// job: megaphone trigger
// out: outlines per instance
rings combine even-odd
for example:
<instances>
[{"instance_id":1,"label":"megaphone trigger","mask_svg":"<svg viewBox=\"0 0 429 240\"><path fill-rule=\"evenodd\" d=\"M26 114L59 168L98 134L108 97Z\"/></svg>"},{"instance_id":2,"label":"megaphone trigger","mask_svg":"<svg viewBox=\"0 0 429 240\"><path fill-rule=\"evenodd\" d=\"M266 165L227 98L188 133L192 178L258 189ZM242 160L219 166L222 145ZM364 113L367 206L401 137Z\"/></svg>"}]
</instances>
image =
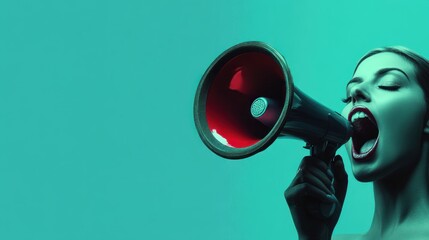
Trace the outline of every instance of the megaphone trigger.
<instances>
[{"instance_id":1,"label":"megaphone trigger","mask_svg":"<svg viewBox=\"0 0 429 240\"><path fill-rule=\"evenodd\" d=\"M327 141L325 141L321 143L316 145L312 145L310 148L310 155L318 158L324 161L329 165L335 156L335 154L340 145Z\"/></svg>"}]
</instances>

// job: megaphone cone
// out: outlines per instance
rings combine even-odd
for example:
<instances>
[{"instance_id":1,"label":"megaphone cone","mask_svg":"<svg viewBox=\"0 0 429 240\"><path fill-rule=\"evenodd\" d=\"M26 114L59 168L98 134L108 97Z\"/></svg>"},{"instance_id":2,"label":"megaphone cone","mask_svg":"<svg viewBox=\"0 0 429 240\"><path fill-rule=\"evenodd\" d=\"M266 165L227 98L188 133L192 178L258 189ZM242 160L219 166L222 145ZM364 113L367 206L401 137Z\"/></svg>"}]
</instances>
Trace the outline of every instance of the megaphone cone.
<instances>
[{"instance_id":1,"label":"megaphone cone","mask_svg":"<svg viewBox=\"0 0 429 240\"><path fill-rule=\"evenodd\" d=\"M294 86L291 74L287 64L283 57L273 48L262 42L245 42L232 47L224 52L211 64L202 77L196 92L194 104L194 118L197 130L202 140L209 149L220 156L230 159L239 159L248 157L267 148L277 137L292 137L304 140L308 146L316 146L330 144L337 148L349 140L352 130L348 121L340 115L312 99Z\"/></svg>"}]
</instances>

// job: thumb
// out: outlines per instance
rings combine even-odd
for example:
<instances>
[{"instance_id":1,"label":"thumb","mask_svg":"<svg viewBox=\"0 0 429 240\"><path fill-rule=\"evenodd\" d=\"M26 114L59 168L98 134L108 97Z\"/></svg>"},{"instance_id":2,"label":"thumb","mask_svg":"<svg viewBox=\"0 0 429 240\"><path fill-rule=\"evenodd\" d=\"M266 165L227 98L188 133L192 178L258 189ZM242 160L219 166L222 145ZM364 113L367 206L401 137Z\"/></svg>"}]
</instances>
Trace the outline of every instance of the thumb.
<instances>
[{"instance_id":1,"label":"thumb","mask_svg":"<svg viewBox=\"0 0 429 240\"><path fill-rule=\"evenodd\" d=\"M341 204L345 201L344 200L346 194L348 183L348 176L345 170L343 161L341 156L337 155L333 160L332 165L332 170L334 177L334 182L335 194L338 200Z\"/></svg>"}]
</instances>

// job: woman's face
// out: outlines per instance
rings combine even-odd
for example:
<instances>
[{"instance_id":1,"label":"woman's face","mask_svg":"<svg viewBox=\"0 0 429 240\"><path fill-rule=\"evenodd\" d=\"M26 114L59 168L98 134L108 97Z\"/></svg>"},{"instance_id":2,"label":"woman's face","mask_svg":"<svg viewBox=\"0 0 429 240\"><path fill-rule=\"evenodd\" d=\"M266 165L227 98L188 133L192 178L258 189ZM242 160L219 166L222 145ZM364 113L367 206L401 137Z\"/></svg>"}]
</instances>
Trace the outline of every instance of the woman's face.
<instances>
[{"instance_id":1,"label":"woman's face","mask_svg":"<svg viewBox=\"0 0 429 240\"><path fill-rule=\"evenodd\" d=\"M402 170L419 159L423 130L426 125L424 121L426 110L426 104L424 98L424 92L417 82L414 65L404 57L391 52L382 52L369 57L360 63L352 79L347 86L347 97L351 97L342 112L343 116L353 122L354 130L353 138L345 145L351 160L353 173L359 181L372 181L380 179Z\"/></svg>"}]
</instances>

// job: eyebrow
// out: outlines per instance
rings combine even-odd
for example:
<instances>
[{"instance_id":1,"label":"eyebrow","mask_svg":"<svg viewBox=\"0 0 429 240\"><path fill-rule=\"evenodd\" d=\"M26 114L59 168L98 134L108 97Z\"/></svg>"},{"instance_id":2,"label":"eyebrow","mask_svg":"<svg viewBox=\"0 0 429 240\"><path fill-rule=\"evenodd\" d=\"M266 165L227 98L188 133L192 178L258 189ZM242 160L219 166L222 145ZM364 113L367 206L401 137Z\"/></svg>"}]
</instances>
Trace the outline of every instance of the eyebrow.
<instances>
[{"instance_id":1,"label":"eyebrow","mask_svg":"<svg viewBox=\"0 0 429 240\"><path fill-rule=\"evenodd\" d=\"M401 69L392 67L393 68L384 68L377 71L375 75L376 75L376 78L380 78L382 76L387 74L388 72L393 71L398 71L402 73L406 77L408 81L410 81L409 76L402 70ZM353 78L347 83L346 88L352 83L359 83L363 81L364 80L360 77L356 77L354 78Z\"/></svg>"}]
</instances>

